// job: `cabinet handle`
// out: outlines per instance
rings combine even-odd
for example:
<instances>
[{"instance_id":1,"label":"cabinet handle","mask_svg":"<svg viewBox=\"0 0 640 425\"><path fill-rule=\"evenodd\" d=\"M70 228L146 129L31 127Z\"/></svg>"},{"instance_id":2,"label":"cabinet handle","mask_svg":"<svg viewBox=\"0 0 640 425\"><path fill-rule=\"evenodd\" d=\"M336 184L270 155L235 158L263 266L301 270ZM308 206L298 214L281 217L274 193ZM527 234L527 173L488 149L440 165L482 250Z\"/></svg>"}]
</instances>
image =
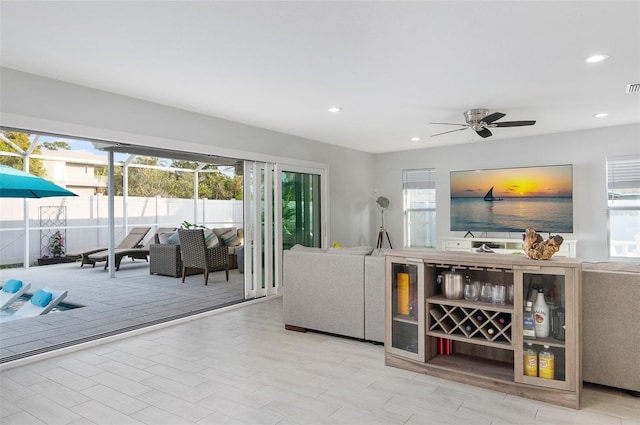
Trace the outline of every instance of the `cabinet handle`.
<instances>
[{"instance_id":1,"label":"cabinet handle","mask_svg":"<svg viewBox=\"0 0 640 425\"><path fill-rule=\"evenodd\" d=\"M408 262L412 262L423 263L423 259L417 258L405 258L404 260Z\"/></svg>"}]
</instances>

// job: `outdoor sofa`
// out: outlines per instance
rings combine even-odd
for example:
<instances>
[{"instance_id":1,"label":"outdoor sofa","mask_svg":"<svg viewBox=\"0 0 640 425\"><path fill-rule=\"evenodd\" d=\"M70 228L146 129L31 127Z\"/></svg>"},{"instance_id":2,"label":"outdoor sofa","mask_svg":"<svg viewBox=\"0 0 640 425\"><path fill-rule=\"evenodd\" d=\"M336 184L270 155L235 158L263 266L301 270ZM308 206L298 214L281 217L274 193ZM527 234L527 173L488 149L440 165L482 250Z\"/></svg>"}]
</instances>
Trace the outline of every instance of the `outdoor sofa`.
<instances>
[{"instance_id":1,"label":"outdoor sofa","mask_svg":"<svg viewBox=\"0 0 640 425\"><path fill-rule=\"evenodd\" d=\"M180 243L177 232L174 234L161 235L157 244L150 246L150 253L149 257L150 267L150 274L155 274L176 277L181 277L183 264ZM233 269L238 267L238 253L242 248L243 232L243 228L228 227L230 228L217 228L211 229L216 236L219 244L227 246L228 264L229 269ZM220 271L226 269L226 265L221 264L215 267L212 271ZM186 271L188 275L202 273L202 271L190 269Z\"/></svg>"}]
</instances>

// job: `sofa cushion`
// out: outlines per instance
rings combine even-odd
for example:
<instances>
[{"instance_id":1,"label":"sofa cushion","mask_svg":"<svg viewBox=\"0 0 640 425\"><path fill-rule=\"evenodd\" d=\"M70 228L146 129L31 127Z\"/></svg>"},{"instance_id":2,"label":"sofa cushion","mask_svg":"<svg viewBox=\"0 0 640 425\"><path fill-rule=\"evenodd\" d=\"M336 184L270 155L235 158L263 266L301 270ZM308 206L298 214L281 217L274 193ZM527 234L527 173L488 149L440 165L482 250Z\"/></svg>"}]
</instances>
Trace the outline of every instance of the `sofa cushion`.
<instances>
[{"instance_id":1,"label":"sofa cushion","mask_svg":"<svg viewBox=\"0 0 640 425\"><path fill-rule=\"evenodd\" d=\"M222 228L212 229L217 236L225 245L233 247L234 246L240 246L241 243L238 237L238 229L235 227L228 228Z\"/></svg>"}]
</instances>

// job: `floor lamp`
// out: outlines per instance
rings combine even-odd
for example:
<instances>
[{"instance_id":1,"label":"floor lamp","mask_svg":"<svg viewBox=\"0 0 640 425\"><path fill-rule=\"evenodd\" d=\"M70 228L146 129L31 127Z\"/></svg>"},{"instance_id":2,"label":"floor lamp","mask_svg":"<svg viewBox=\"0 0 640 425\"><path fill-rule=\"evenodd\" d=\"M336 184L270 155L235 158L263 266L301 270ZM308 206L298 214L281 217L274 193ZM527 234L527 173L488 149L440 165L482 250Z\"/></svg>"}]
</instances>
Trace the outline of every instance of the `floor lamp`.
<instances>
[{"instance_id":1,"label":"floor lamp","mask_svg":"<svg viewBox=\"0 0 640 425\"><path fill-rule=\"evenodd\" d=\"M389 248L392 249L392 246L389 235L385 228L384 219L384 213L385 209L389 207L389 200L385 197L381 196L377 198L376 203L378 207L381 212L381 225L379 231L376 249L382 249L384 244L384 237L386 236L387 241L389 244Z\"/></svg>"}]
</instances>

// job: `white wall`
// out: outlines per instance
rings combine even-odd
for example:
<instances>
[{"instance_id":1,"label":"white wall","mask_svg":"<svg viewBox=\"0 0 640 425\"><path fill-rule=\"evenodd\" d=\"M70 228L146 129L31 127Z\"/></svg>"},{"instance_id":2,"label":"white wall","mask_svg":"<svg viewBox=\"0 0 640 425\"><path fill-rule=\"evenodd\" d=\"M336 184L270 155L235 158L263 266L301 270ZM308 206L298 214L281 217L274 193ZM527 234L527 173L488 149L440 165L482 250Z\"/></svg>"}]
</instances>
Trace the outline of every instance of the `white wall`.
<instances>
[{"instance_id":1,"label":"white wall","mask_svg":"<svg viewBox=\"0 0 640 425\"><path fill-rule=\"evenodd\" d=\"M372 189L374 156L370 154L220 119L33 75L6 68L0 68L0 126L54 133L76 137L119 142L261 161L286 162L301 165L327 165L330 170L329 190L330 222L329 232L330 241L339 241L346 245L370 244L372 239L370 218L372 205L368 196Z\"/></svg>"},{"instance_id":2,"label":"white wall","mask_svg":"<svg viewBox=\"0 0 640 425\"><path fill-rule=\"evenodd\" d=\"M578 240L577 255L585 261L605 261L607 257L607 225L606 156L640 153L640 125L630 125L506 140L493 141L489 139L477 142L445 147L376 155L376 169L385 171L376 173L375 186L380 194L390 198L390 206L386 214L386 226L395 246L402 247L403 239L402 190L401 183L402 169L423 168L436 168L437 236L439 243L443 237L464 237L464 232L450 232L449 172L455 170L461 170L563 164L573 164L574 206L574 234L561 234L566 239ZM491 233L487 236L518 238L520 234ZM379 217L373 216L372 221L378 220L379 227Z\"/></svg>"},{"instance_id":3,"label":"white wall","mask_svg":"<svg viewBox=\"0 0 640 425\"><path fill-rule=\"evenodd\" d=\"M574 233L562 236L578 240L578 256L589 261L606 260L606 208L605 159L608 155L637 154L640 150L640 125L633 125L498 141L488 139L478 142L453 146L374 155L258 128L36 76L0 67L0 125L87 138L91 138L255 160L290 162L285 159L314 164L328 164L330 175L330 242L337 241L345 245L375 244L380 216L374 206L377 195L387 196L391 202L385 222L395 248L402 247L402 170L408 168L437 168L437 237L464 236L461 232L449 232L449 171L479 168L497 168L571 163L574 167Z\"/></svg>"}]
</instances>

